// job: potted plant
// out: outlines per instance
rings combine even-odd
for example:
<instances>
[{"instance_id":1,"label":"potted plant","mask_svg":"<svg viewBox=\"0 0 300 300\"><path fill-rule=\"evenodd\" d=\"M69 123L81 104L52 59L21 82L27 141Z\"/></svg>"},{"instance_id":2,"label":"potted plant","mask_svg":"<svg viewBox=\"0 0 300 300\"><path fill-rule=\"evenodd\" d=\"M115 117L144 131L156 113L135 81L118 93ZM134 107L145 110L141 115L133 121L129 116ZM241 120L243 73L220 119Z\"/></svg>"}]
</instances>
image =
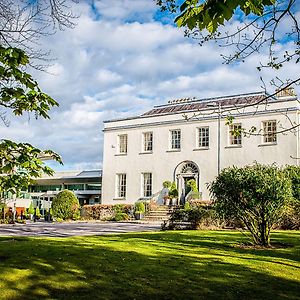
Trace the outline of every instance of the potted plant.
<instances>
[{"instance_id":1,"label":"potted plant","mask_svg":"<svg viewBox=\"0 0 300 300\"><path fill-rule=\"evenodd\" d=\"M144 216L145 212L145 204L142 202L136 202L135 205L135 210L134 215L135 213L135 217L137 220L141 220Z\"/></svg>"},{"instance_id":2,"label":"potted plant","mask_svg":"<svg viewBox=\"0 0 300 300\"><path fill-rule=\"evenodd\" d=\"M35 212L36 219L39 220L41 217L41 215L39 207L37 205Z\"/></svg>"},{"instance_id":3,"label":"potted plant","mask_svg":"<svg viewBox=\"0 0 300 300\"><path fill-rule=\"evenodd\" d=\"M170 205L177 205L178 197L178 191L176 185L176 184L177 183L173 182L170 188L169 197L170 195Z\"/></svg>"},{"instance_id":4,"label":"potted plant","mask_svg":"<svg viewBox=\"0 0 300 300\"><path fill-rule=\"evenodd\" d=\"M33 216L35 211L34 210L33 204L31 201L29 208L28 209L28 213L31 221L33 218Z\"/></svg>"}]
</instances>

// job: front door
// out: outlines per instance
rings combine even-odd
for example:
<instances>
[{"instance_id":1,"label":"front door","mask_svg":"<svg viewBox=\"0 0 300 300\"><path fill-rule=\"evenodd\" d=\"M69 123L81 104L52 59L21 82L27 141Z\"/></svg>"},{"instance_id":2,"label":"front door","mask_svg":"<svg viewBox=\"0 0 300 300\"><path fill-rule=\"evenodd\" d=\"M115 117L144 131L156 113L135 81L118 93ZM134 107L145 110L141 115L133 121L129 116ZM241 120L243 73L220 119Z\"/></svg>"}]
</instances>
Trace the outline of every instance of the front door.
<instances>
[{"instance_id":1,"label":"front door","mask_svg":"<svg viewBox=\"0 0 300 300\"><path fill-rule=\"evenodd\" d=\"M194 177L185 177L184 180L185 198L191 190L191 188L188 184L188 181L192 179L194 179Z\"/></svg>"}]
</instances>

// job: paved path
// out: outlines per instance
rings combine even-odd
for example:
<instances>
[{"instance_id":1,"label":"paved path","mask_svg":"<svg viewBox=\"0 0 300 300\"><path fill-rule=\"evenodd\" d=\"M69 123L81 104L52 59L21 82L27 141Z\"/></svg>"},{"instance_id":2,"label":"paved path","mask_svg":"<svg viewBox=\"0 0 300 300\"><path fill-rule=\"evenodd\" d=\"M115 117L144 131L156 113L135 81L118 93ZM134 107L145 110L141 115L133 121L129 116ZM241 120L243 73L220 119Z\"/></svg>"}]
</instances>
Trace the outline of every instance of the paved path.
<instances>
[{"instance_id":1,"label":"paved path","mask_svg":"<svg viewBox=\"0 0 300 300\"><path fill-rule=\"evenodd\" d=\"M120 222L116 223L112 222L81 222L59 223L51 223L43 222L31 223L26 224L0 225L0 236L31 236L54 237L61 237L80 236L95 235L116 234L130 232L153 231L160 231L161 225L157 223L148 223L150 224Z\"/></svg>"}]
</instances>

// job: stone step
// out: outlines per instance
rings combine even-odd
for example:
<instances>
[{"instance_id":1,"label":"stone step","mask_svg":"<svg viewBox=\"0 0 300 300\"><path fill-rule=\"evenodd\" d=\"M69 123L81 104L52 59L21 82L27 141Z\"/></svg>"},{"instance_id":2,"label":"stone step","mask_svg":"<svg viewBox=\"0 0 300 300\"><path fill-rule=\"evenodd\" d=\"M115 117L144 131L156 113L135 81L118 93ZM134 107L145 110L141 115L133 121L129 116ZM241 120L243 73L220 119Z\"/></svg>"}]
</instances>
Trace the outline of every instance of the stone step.
<instances>
[{"instance_id":1,"label":"stone step","mask_svg":"<svg viewBox=\"0 0 300 300\"><path fill-rule=\"evenodd\" d=\"M150 216L146 216L141 220L146 221L166 221L170 219L167 217L160 217Z\"/></svg>"},{"instance_id":2,"label":"stone step","mask_svg":"<svg viewBox=\"0 0 300 300\"><path fill-rule=\"evenodd\" d=\"M150 209L145 215L143 219L143 221L161 221L161 222L169 220L171 214L174 210L178 208L178 206L172 206L161 205L157 206L151 207L151 211Z\"/></svg>"},{"instance_id":3,"label":"stone step","mask_svg":"<svg viewBox=\"0 0 300 300\"><path fill-rule=\"evenodd\" d=\"M157 207L159 208L150 208L152 209L148 211L172 211L178 208L174 207L176 208L172 207L169 207L165 208Z\"/></svg>"},{"instance_id":4,"label":"stone step","mask_svg":"<svg viewBox=\"0 0 300 300\"><path fill-rule=\"evenodd\" d=\"M150 211L146 213L148 214L146 215L152 214L167 215L172 213L172 211Z\"/></svg>"}]
</instances>

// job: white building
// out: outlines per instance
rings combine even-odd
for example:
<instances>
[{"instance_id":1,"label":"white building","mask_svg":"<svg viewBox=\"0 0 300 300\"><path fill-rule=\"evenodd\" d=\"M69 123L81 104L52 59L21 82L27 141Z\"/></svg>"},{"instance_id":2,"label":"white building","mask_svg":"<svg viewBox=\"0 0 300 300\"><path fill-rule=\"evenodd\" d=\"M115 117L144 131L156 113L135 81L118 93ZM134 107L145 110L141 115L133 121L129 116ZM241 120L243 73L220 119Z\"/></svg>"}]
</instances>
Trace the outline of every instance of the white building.
<instances>
[{"instance_id":1,"label":"white building","mask_svg":"<svg viewBox=\"0 0 300 300\"><path fill-rule=\"evenodd\" d=\"M167 104L157 106L140 116L123 119L104 121L104 143L102 203L108 204L127 203L133 203L142 198L150 198L162 189L162 183L166 180L176 181L182 203L187 192L186 182L194 177L202 194L202 199L208 200L210 196L207 186L218 174L218 168L222 169L233 165L240 166L257 162L264 164L276 163L278 166L299 163L299 133L298 128L290 129L299 125L299 104L293 89L282 91L276 98L263 93L255 93L198 100L194 99L182 99L171 101ZM250 136L232 134L233 130L238 131L241 127L247 131L256 128ZM227 125L227 116L234 116L232 125Z\"/></svg>"},{"instance_id":2,"label":"white building","mask_svg":"<svg viewBox=\"0 0 300 300\"><path fill-rule=\"evenodd\" d=\"M34 203L34 207L39 206L40 209L50 209L53 198L62 190L67 189L74 192L77 197L79 201L80 205L93 204L100 203L101 199L101 183L102 175L101 170L85 170L83 171L70 171L56 172L51 176L44 174L39 178L36 178L33 182L28 188L29 195Z\"/></svg>"}]
</instances>

